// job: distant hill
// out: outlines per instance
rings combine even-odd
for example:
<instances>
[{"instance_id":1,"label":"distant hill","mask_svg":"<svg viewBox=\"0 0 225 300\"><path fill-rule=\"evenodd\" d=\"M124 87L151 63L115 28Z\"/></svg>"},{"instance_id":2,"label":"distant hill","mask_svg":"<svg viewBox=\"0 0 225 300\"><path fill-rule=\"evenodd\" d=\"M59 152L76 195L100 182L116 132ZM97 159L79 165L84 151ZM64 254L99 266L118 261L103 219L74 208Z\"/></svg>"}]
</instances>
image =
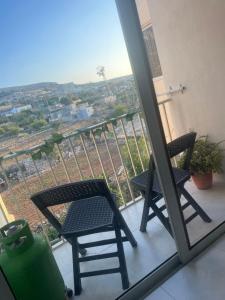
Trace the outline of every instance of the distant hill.
<instances>
[{"instance_id":1,"label":"distant hill","mask_svg":"<svg viewBox=\"0 0 225 300\"><path fill-rule=\"evenodd\" d=\"M76 84L72 82L67 83L63 84L60 84L56 82L43 82L26 85L12 87L0 88L0 103L7 102L16 102L20 100L20 99L27 100L31 101L38 100L42 97L62 96L73 93L75 94L80 92L89 90L95 88L101 87L105 84L102 80L97 82L81 84ZM128 78L133 76L131 75L125 76L107 80L111 83L117 82L130 79Z\"/></svg>"},{"instance_id":2,"label":"distant hill","mask_svg":"<svg viewBox=\"0 0 225 300\"><path fill-rule=\"evenodd\" d=\"M77 86L73 83L59 84L55 82L39 82L41 83L36 83L22 86L8 87L4 88L0 88L0 96L1 94L1 93L18 92L24 91L43 90L55 90L63 86L65 86L65 89L68 85L71 89L71 87L75 87Z\"/></svg>"},{"instance_id":3,"label":"distant hill","mask_svg":"<svg viewBox=\"0 0 225 300\"><path fill-rule=\"evenodd\" d=\"M79 85L74 84L73 82L64 84L59 84L55 82L42 82L40 83L30 84L28 85L11 87L3 88L0 89L0 103L5 102L16 102L20 100L20 99L32 101L37 100L42 97L61 96L68 94L73 93L79 92L80 88Z\"/></svg>"}]
</instances>

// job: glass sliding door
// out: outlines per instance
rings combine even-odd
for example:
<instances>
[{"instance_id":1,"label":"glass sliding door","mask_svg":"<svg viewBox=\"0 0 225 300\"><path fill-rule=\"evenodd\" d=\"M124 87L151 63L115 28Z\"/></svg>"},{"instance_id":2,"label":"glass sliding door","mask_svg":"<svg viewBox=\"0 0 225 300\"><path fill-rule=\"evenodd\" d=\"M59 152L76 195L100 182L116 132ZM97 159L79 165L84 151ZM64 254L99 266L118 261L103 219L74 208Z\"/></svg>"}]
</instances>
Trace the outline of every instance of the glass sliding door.
<instances>
[{"instance_id":1,"label":"glass sliding door","mask_svg":"<svg viewBox=\"0 0 225 300\"><path fill-rule=\"evenodd\" d=\"M216 21L213 28L208 21L209 15L202 16L199 5L192 1L187 5L187 12L183 10L184 1L173 1L172 7L170 2L149 0L129 0L125 1L117 0L117 6L133 71L135 78L148 130L152 153L160 184L163 192L165 207L178 253L177 258L182 263L186 263L209 245L225 231L224 216L224 191L225 187L223 175L214 175L214 183L212 189L206 190L200 190L195 186L191 175L198 162L197 152L209 141L216 143L224 139L223 125L223 88L224 68L220 64L223 59L223 52L219 49L224 49L223 40L216 35L220 30ZM179 151L175 151L177 155L170 160L167 144L186 134L192 138L189 151L184 147ZM214 160L214 170L224 168L223 151L219 151L216 144L216 148L209 148L208 157L203 157L203 164L207 166ZM223 20L224 4L214 4L207 2L207 10L214 14L214 18ZM148 286L153 287L156 278L160 279L170 262L166 261L164 265L149 276ZM177 169L187 171L185 180L179 182L173 175ZM190 164L187 170L183 162L192 153ZM135 297L139 291L138 286L129 293ZM203 33L205 29L209 30L210 42ZM196 30L194 34L189 28L190 22ZM210 60L210 68L207 68L206 60ZM224 144L220 143L218 148L223 149ZM172 15L177 11L179 18ZM189 34L184 42L185 33ZM125 294L121 299L128 299ZM203 154L207 151L203 148ZM151 226L149 221L147 228ZM218 76L215 71L219 70ZM215 61L217 68L213 65ZM197 143L195 143L195 132ZM207 51L204 50L207 44ZM198 68L193 68L194 64ZM210 70L214 71L210 75ZM202 18L198 18L200 14Z\"/></svg>"}]
</instances>

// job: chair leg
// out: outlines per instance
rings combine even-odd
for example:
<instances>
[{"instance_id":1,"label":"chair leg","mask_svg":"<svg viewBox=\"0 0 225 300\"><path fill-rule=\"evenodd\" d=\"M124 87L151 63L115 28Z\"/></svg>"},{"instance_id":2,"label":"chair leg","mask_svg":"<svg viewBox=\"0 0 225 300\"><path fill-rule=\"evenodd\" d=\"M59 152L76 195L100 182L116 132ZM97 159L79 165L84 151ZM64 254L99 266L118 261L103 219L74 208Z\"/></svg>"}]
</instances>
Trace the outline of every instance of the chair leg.
<instances>
[{"instance_id":1,"label":"chair leg","mask_svg":"<svg viewBox=\"0 0 225 300\"><path fill-rule=\"evenodd\" d=\"M114 222L116 239L117 240L118 256L119 260L121 277L122 281L122 285L123 289L125 289L129 288L129 282L127 270L126 262L125 258L123 245L121 233L121 230L117 222Z\"/></svg>"},{"instance_id":2,"label":"chair leg","mask_svg":"<svg viewBox=\"0 0 225 300\"><path fill-rule=\"evenodd\" d=\"M141 232L146 232L146 229L148 221L149 210L149 206L148 202L146 198L144 198L144 203L142 215L140 229Z\"/></svg>"},{"instance_id":3,"label":"chair leg","mask_svg":"<svg viewBox=\"0 0 225 300\"><path fill-rule=\"evenodd\" d=\"M212 220L211 219L201 207L194 199L184 187L180 187L181 192L186 199L196 211L199 215L205 222L210 223Z\"/></svg>"},{"instance_id":4,"label":"chair leg","mask_svg":"<svg viewBox=\"0 0 225 300\"><path fill-rule=\"evenodd\" d=\"M79 242L78 245L78 250L82 257L86 256L87 252L87 250L83 248L81 248ZM69 238L65 239L71 244L72 247L72 241L70 237L70 239Z\"/></svg>"},{"instance_id":5,"label":"chair leg","mask_svg":"<svg viewBox=\"0 0 225 300\"><path fill-rule=\"evenodd\" d=\"M146 232L147 222L148 224L149 218L149 212L150 208L151 208L153 212L159 219L171 236L172 236L172 232L170 224L168 218L165 217L162 212L155 203L152 199L146 200L146 198L145 197L144 204L140 229L141 232ZM160 200L159 198L157 201ZM150 205L148 204L151 203Z\"/></svg>"},{"instance_id":6,"label":"chair leg","mask_svg":"<svg viewBox=\"0 0 225 300\"><path fill-rule=\"evenodd\" d=\"M77 240L77 238L73 238L72 240L71 238L72 245L72 249L73 265L74 281L74 285L75 295L79 295L80 294L82 289L81 282L80 272L79 259L79 248Z\"/></svg>"},{"instance_id":7,"label":"chair leg","mask_svg":"<svg viewBox=\"0 0 225 300\"><path fill-rule=\"evenodd\" d=\"M170 220L166 217L164 215L160 210L155 203L151 203L151 205L150 206L155 214L159 219L164 226L171 236L173 236L171 227L169 221Z\"/></svg>"},{"instance_id":8,"label":"chair leg","mask_svg":"<svg viewBox=\"0 0 225 300\"><path fill-rule=\"evenodd\" d=\"M86 256L87 252L88 251L84 248L80 248L79 243L78 246L78 250L82 257Z\"/></svg>"},{"instance_id":9,"label":"chair leg","mask_svg":"<svg viewBox=\"0 0 225 300\"><path fill-rule=\"evenodd\" d=\"M124 219L121 213L120 212L117 218L117 220L121 226L121 227L130 243L132 247L137 247L137 243L133 235Z\"/></svg>"}]
</instances>

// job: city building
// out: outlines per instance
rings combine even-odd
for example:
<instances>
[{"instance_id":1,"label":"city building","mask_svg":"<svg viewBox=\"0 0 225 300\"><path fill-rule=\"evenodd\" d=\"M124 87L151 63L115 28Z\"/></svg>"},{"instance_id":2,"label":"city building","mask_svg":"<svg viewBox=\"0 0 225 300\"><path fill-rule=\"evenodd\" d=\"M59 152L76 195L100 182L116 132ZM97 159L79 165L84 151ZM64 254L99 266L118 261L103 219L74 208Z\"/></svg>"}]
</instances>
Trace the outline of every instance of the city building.
<instances>
[{"instance_id":1,"label":"city building","mask_svg":"<svg viewBox=\"0 0 225 300\"><path fill-rule=\"evenodd\" d=\"M115 103L117 99L115 95L110 95L112 96L106 96L104 99L105 103L107 104L111 104Z\"/></svg>"},{"instance_id":2,"label":"city building","mask_svg":"<svg viewBox=\"0 0 225 300\"><path fill-rule=\"evenodd\" d=\"M79 102L75 102L69 105L66 105L52 109L49 113L50 115L50 122L55 122L59 121L66 122L75 122L79 121L86 120L91 116L93 115L94 111L93 107L89 105L86 103Z\"/></svg>"},{"instance_id":3,"label":"city building","mask_svg":"<svg viewBox=\"0 0 225 300\"><path fill-rule=\"evenodd\" d=\"M13 107L10 112L12 116L13 115L24 111L30 110L32 109L32 105L30 104L28 104L26 105Z\"/></svg>"},{"instance_id":4,"label":"city building","mask_svg":"<svg viewBox=\"0 0 225 300\"><path fill-rule=\"evenodd\" d=\"M23 111L31 110L32 109L32 105L28 104L29 105L17 106L8 105L6 106L1 106L0 109L0 116L2 116L9 117L14 115Z\"/></svg>"}]
</instances>

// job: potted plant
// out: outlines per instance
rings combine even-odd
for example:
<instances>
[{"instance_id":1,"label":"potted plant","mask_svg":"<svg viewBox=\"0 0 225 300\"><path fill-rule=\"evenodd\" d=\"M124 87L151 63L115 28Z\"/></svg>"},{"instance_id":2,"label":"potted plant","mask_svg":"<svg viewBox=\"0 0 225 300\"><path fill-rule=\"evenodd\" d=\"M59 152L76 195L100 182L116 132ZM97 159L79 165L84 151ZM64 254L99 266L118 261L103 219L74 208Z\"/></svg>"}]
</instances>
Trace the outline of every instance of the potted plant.
<instances>
[{"instance_id":1,"label":"potted plant","mask_svg":"<svg viewBox=\"0 0 225 300\"><path fill-rule=\"evenodd\" d=\"M224 158L223 151L224 151L220 146L221 142L215 143L210 141L207 136L203 136L196 140L194 147L192 156L190 164L190 170L192 174L192 178L198 189L208 189L212 187L213 179L213 173L219 173L223 172L222 166L223 156ZM181 166L184 159L184 154L179 161L179 166Z\"/></svg>"}]
</instances>

